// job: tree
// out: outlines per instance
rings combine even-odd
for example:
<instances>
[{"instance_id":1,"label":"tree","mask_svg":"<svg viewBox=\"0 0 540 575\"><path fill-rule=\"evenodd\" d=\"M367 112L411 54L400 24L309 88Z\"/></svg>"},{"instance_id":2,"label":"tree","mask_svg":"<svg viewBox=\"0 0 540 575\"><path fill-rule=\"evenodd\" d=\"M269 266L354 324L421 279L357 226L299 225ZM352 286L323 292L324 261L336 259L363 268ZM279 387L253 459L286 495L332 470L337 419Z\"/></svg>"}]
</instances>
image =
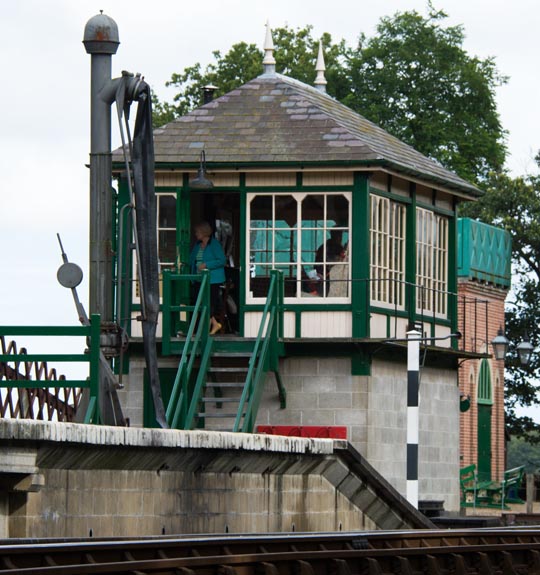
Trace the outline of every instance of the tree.
<instances>
[{"instance_id":1,"label":"tree","mask_svg":"<svg viewBox=\"0 0 540 575\"><path fill-rule=\"evenodd\" d=\"M398 13L392 17L382 18L377 28L377 35L367 41L363 36L351 63L352 93L345 98L345 103L419 151L436 160L471 182L481 182L492 171L499 171L504 164L506 152L504 141L505 136L496 108L495 89L507 80L498 73L493 58L483 60L469 56L463 48L464 32L461 26L444 27L443 23L448 14L436 10L429 4L429 13L426 18L414 11Z\"/></svg>"},{"instance_id":2,"label":"tree","mask_svg":"<svg viewBox=\"0 0 540 575\"><path fill-rule=\"evenodd\" d=\"M261 74L264 53L254 45L241 42L236 44L223 56L220 51L213 51L214 61L203 69L200 62L184 69L183 73L173 73L166 85L175 87L178 91L174 98L174 104L161 103L158 98L154 96L154 127L162 125L200 105L204 86L212 84L217 87L216 96L224 94L242 85ZM312 27L308 26L294 30L286 26L273 30L274 44L279 47L275 54L277 72L290 76L307 83L312 83L316 76L315 67L319 41L313 38L311 34ZM348 81L342 62L346 58L348 51L344 41L334 44L330 35L326 33L320 38L325 48L325 55L327 70L327 77L331 83L333 95L337 97L344 95L349 88Z\"/></svg>"},{"instance_id":3,"label":"tree","mask_svg":"<svg viewBox=\"0 0 540 575\"><path fill-rule=\"evenodd\" d=\"M322 41L325 52L327 87L328 93L388 131L471 182L481 183L491 171L500 172L505 160L505 137L496 108L495 88L507 80L498 73L493 59L482 60L469 56L463 48L464 33L461 26L445 27L444 21L447 15L428 4L429 12L426 18L415 11L400 13L381 19L375 36L369 40L361 34L357 47L352 50L342 39L335 44L328 33L323 34ZM224 57L219 51L213 52L215 61L203 69L199 63L173 75L167 85L178 89L172 105L155 102L155 126L171 120L171 113L181 116L201 103L202 87L210 83L218 87L216 95L220 95L243 84L261 73L263 54L254 44L239 43L234 45ZM273 33L277 71L309 84L314 81L318 41L312 35L312 26L297 29L277 28Z\"/></svg>"},{"instance_id":4,"label":"tree","mask_svg":"<svg viewBox=\"0 0 540 575\"><path fill-rule=\"evenodd\" d=\"M517 355L516 346L527 333L534 347L538 348L540 341L538 330L540 323L540 176L530 176L512 178L505 173L491 175L486 183L486 192L480 201L468 205L461 210L463 214L506 229L512 237L513 287L506 310L506 334L511 343L510 351L505 364L505 404L507 430L513 435L524 438L530 442L540 443L540 427L530 416L517 416L516 407L540 404L537 394L537 385L540 362L539 354L533 354L530 364L525 369L520 365ZM536 159L540 167L540 156Z\"/></svg>"},{"instance_id":5,"label":"tree","mask_svg":"<svg viewBox=\"0 0 540 575\"><path fill-rule=\"evenodd\" d=\"M531 445L539 442L535 441L531 441L529 437L528 440L522 438L512 437L510 442L508 443L507 462L508 468L514 468L525 464L525 473L536 473L540 472L540 448L536 445Z\"/></svg>"}]
</instances>

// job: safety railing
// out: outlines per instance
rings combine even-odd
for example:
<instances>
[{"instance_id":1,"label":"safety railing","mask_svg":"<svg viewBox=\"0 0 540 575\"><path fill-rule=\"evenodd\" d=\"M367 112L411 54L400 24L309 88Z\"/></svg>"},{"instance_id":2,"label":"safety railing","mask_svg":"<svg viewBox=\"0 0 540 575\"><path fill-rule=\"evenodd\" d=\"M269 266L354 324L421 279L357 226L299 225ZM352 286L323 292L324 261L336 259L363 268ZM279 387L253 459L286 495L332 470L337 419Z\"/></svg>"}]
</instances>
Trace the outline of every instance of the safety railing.
<instances>
[{"instance_id":1,"label":"safety railing","mask_svg":"<svg viewBox=\"0 0 540 575\"><path fill-rule=\"evenodd\" d=\"M164 272L163 277L164 285L163 312L163 346L169 346L173 331L180 322L176 320L182 313L186 316L183 322L189 324L181 357L166 410L166 417L168 425L172 428L190 429L193 424L196 408L203 390L203 384L210 355L212 339L209 335L210 312L209 308L210 296L210 286L209 271L205 270L199 275L185 275L169 272ZM190 283L196 281L201 283L195 305L180 302L173 295L181 292L183 287L185 293L189 294ZM194 368L197 357L201 358L197 369L198 377L193 384Z\"/></svg>"},{"instance_id":2,"label":"safety railing","mask_svg":"<svg viewBox=\"0 0 540 575\"><path fill-rule=\"evenodd\" d=\"M233 431L252 433L254 427L264 384L265 374L272 369L278 377L279 341L283 334L283 296L284 292L283 273L272 269L268 293L252 355L249 362L248 370L235 421Z\"/></svg>"},{"instance_id":3,"label":"safety railing","mask_svg":"<svg viewBox=\"0 0 540 575\"><path fill-rule=\"evenodd\" d=\"M365 333L370 334L371 313L382 313L388 316L389 337L403 337L404 334L398 332L400 319L405 318L411 322L427 325L444 324L461 333L463 337L453 343L458 350L465 351L480 352L481 348L480 342L487 343L490 320L489 307L492 303L489 299L476 298L458 293L392 278L367 279L339 279L331 281L348 285L340 289L342 293L351 294L355 286L362 286L364 308L370 312L363 314L366 323L363 327Z\"/></svg>"},{"instance_id":4,"label":"safety railing","mask_svg":"<svg viewBox=\"0 0 540 575\"><path fill-rule=\"evenodd\" d=\"M0 388L8 390L17 389L39 390L60 389L88 389L88 404L84 419L84 423L100 423L99 402L100 321L100 316L96 314L91 317L89 326L0 326L0 336L4 342L7 336L12 337L27 336L54 337L77 336L86 337L89 349L88 353L77 354L69 353L28 353L22 348L18 353L15 346L2 346L0 357ZM62 377L53 380L30 379L31 365L34 364L34 374L40 374L47 371L46 365L51 362L89 363L89 377L85 379L69 380ZM2 414L7 413L3 405ZM11 415L16 415L12 410Z\"/></svg>"}]
</instances>

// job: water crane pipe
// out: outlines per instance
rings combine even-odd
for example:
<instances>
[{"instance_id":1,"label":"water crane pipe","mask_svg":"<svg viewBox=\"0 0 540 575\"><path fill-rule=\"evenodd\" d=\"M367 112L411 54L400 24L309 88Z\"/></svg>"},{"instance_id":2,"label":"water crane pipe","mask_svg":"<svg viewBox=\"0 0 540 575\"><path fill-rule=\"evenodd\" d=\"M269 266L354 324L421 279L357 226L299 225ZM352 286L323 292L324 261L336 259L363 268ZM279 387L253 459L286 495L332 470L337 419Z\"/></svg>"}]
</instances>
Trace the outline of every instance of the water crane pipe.
<instances>
[{"instance_id":1,"label":"water crane pipe","mask_svg":"<svg viewBox=\"0 0 540 575\"><path fill-rule=\"evenodd\" d=\"M156 420L163 427L167 427L159 380L156 345L156 332L159 310L159 297L155 194L154 183L154 159L150 88L140 77L123 72L121 78L111 79L111 58L119 46L118 28L113 19L101 13L89 20L85 28L83 42L86 50L91 56L91 133L90 180L90 313L100 313L104 325L113 323L113 312L112 189L110 184L112 171L111 144L111 104L116 101L130 191L130 203L136 206L132 213L136 235L137 258L143 307L142 326L145 356L154 403ZM130 105L134 100L138 102L133 145L129 136L130 169L122 127L122 114L126 119L126 126L129 132L127 121ZM135 193L131 191L131 177Z\"/></svg>"}]
</instances>

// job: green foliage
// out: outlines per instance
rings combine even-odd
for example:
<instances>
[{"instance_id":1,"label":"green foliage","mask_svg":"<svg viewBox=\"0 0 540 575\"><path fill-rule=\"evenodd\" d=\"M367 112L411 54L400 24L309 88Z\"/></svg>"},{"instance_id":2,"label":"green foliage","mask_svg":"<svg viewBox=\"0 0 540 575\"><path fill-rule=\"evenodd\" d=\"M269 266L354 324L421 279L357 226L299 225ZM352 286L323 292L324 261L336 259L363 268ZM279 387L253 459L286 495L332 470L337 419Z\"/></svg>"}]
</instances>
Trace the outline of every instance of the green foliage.
<instances>
[{"instance_id":1,"label":"green foliage","mask_svg":"<svg viewBox=\"0 0 540 575\"><path fill-rule=\"evenodd\" d=\"M461 26L444 27L443 22L447 15L441 11L435 11L431 7L427 18L414 11L401 13L382 19L377 28L378 35L368 40L363 37L351 63L352 93L345 99L345 103L429 157L433 158L469 181L476 182L483 180L490 171L497 171L502 168L506 154L503 131L496 108L495 88L506 81L497 72L493 59L480 60L467 54L463 48L464 32Z\"/></svg>"},{"instance_id":2,"label":"green foliage","mask_svg":"<svg viewBox=\"0 0 540 575\"><path fill-rule=\"evenodd\" d=\"M277 72L312 86L316 76L316 63L319 45L319 41L311 36L312 26L308 26L294 30L287 27L277 29L273 31L273 36L275 48L276 70ZM351 87L347 64L352 55L351 49L347 47L344 39L334 44L330 34L324 33L320 40L323 46L326 70L325 75L327 82L327 92L340 101L350 92Z\"/></svg>"},{"instance_id":3,"label":"green foliage","mask_svg":"<svg viewBox=\"0 0 540 575\"><path fill-rule=\"evenodd\" d=\"M375 37L368 39L362 34L355 49L347 46L343 39L335 43L327 32L321 38L324 47L328 93L423 153L472 182L481 182L490 171L500 171L505 159L504 131L501 126L495 103L495 89L507 80L498 74L493 58L482 60L469 56L463 48L464 33L461 26L444 27L446 13L434 10L430 4L427 18L414 11L400 13L381 19ZM239 42L224 55L217 51L213 52L214 60L204 70L199 62L173 75L167 85L177 89L173 105L155 101L155 126L160 125L201 105L202 89L207 83L217 86L216 96L224 94L261 74L263 54L255 45ZM312 25L294 29L284 26L273 31L277 72L313 85L319 40L312 37Z\"/></svg>"},{"instance_id":4,"label":"green foliage","mask_svg":"<svg viewBox=\"0 0 540 575\"><path fill-rule=\"evenodd\" d=\"M166 86L176 88L177 92L173 99L173 104L162 103L156 98L154 105L154 126L160 126L174 118L183 115L202 104L202 96L204 85L216 85L215 97L222 95L244 84L262 73L263 52L254 45L241 42L236 44L223 56L220 51L213 51L214 62L207 65L205 69L198 63L184 69L183 73L173 73ZM294 30L288 27L274 29L273 35L274 41L278 47L275 54L277 72L290 76L307 83L312 83L316 76L315 65L319 41L314 39L311 34L312 26ZM346 92L348 88L347 80L340 62L345 58L347 51L344 41L333 45L330 34L324 34L322 40L325 47L328 75L337 91Z\"/></svg>"},{"instance_id":5,"label":"green foliage","mask_svg":"<svg viewBox=\"0 0 540 575\"><path fill-rule=\"evenodd\" d=\"M524 438L512 437L510 442L508 442L507 459L507 468L510 469L524 465L525 465L525 473L540 473L540 446L533 444L538 443L537 437L532 441L524 439Z\"/></svg>"},{"instance_id":6,"label":"green foliage","mask_svg":"<svg viewBox=\"0 0 540 575\"><path fill-rule=\"evenodd\" d=\"M152 111L153 127L156 128L166 124L174 120L178 115L176 107L166 102L161 102L155 92L152 92Z\"/></svg>"}]
</instances>

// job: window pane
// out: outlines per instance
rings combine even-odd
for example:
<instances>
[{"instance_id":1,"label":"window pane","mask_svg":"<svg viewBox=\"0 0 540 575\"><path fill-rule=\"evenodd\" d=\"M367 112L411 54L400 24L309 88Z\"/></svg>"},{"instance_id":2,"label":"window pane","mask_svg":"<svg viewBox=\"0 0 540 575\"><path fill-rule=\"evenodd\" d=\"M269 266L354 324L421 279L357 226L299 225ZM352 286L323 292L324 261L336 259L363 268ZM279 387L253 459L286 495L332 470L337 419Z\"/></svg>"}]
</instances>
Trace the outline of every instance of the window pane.
<instances>
[{"instance_id":1,"label":"window pane","mask_svg":"<svg viewBox=\"0 0 540 575\"><path fill-rule=\"evenodd\" d=\"M268 195L263 195L254 197L250 204L250 227L268 227L271 225L272 217L272 196Z\"/></svg>"},{"instance_id":2,"label":"window pane","mask_svg":"<svg viewBox=\"0 0 540 575\"><path fill-rule=\"evenodd\" d=\"M348 227L349 215L349 203L347 198L342 195L329 195L327 198L327 207L326 220L335 222L335 227Z\"/></svg>"},{"instance_id":3,"label":"window pane","mask_svg":"<svg viewBox=\"0 0 540 575\"><path fill-rule=\"evenodd\" d=\"M158 195L158 212L159 216L158 223L159 228L176 228L176 197L169 195Z\"/></svg>"},{"instance_id":4,"label":"window pane","mask_svg":"<svg viewBox=\"0 0 540 575\"><path fill-rule=\"evenodd\" d=\"M253 294L254 297L266 297L268 293L268 289L270 280L270 274L271 266L257 265L250 265L250 290Z\"/></svg>"},{"instance_id":5,"label":"window pane","mask_svg":"<svg viewBox=\"0 0 540 575\"><path fill-rule=\"evenodd\" d=\"M344 248L349 239L349 201L344 194L317 193L319 194L283 194L254 196L249 204L250 236L249 258L250 270L250 290L255 297L265 297L263 278L267 278L270 269L281 269L284 274L286 297L307 297L311 295L325 298L329 291L328 276L334 263L338 262L346 264L349 260ZM348 289L335 293L333 297L348 297ZM348 275L348 266L344 266L342 270ZM328 218L329 205L332 219Z\"/></svg>"},{"instance_id":6,"label":"window pane","mask_svg":"<svg viewBox=\"0 0 540 575\"><path fill-rule=\"evenodd\" d=\"M447 310L448 271L447 267L448 253L448 219L424 209L417 208L417 274L416 278L417 288L417 308L421 313L428 312L446 316Z\"/></svg>"},{"instance_id":7,"label":"window pane","mask_svg":"<svg viewBox=\"0 0 540 575\"><path fill-rule=\"evenodd\" d=\"M161 263L168 262L174 262L176 257L176 247L175 243L176 235L176 231L172 230L168 230L166 231L162 230L158 232L158 246L159 260Z\"/></svg>"},{"instance_id":8,"label":"window pane","mask_svg":"<svg viewBox=\"0 0 540 575\"><path fill-rule=\"evenodd\" d=\"M302 214L301 216L304 227L322 227L324 222L324 195L310 195L305 197L302 203Z\"/></svg>"},{"instance_id":9,"label":"window pane","mask_svg":"<svg viewBox=\"0 0 540 575\"><path fill-rule=\"evenodd\" d=\"M349 265L346 263L337 263L331 267L328 277L327 288L329 297L348 297L350 288L349 273Z\"/></svg>"},{"instance_id":10,"label":"window pane","mask_svg":"<svg viewBox=\"0 0 540 575\"><path fill-rule=\"evenodd\" d=\"M405 207L401 204L373 194L370 199L371 205L371 227L370 231L371 253L370 269L371 285L371 299L375 302L404 308L405 252Z\"/></svg>"},{"instance_id":11,"label":"window pane","mask_svg":"<svg viewBox=\"0 0 540 575\"><path fill-rule=\"evenodd\" d=\"M296 240L297 234L296 230L286 229L278 229L275 230L275 262L296 262Z\"/></svg>"},{"instance_id":12,"label":"window pane","mask_svg":"<svg viewBox=\"0 0 540 575\"><path fill-rule=\"evenodd\" d=\"M282 266L284 265L276 265L275 269L279 270L283 273L284 283L284 293L285 297L296 297L297 287L297 265Z\"/></svg>"},{"instance_id":13,"label":"window pane","mask_svg":"<svg viewBox=\"0 0 540 575\"><path fill-rule=\"evenodd\" d=\"M275 221L284 223L282 225L293 228L297 226L297 203L295 197L288 195L277 195L275 198Z\"/></svg>"},{"instance_id":14,"label":"window pane","mask_svg":"<svg viewBox=\"0 0 540 575\"><path fill-rule=\"evenodd\" d=\"M317 248L322 244L324 244L326 235L324 229L310 229L308 230L302 229L302 255L301 259L303 263L314 263L316 260Z\"/></svg>"}]
</instances>

